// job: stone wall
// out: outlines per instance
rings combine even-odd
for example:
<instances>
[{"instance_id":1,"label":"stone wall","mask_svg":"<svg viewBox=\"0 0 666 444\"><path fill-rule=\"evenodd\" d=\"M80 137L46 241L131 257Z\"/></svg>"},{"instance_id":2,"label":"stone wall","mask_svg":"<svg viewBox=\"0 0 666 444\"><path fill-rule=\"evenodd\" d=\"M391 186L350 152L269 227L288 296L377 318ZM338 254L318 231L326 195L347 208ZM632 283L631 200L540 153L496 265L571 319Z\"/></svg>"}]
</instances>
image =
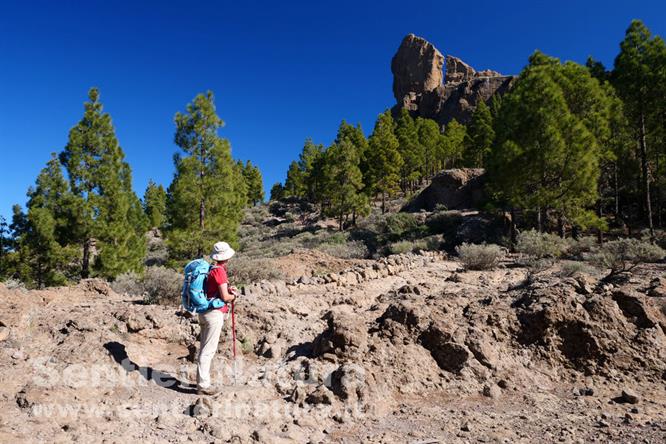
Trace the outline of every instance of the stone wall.
<instances>
[{"instance_id":1,"label":"stone wall","mask_svg":"<svg viewBox=\"0 0 666 444\"><path fill-rule=\"evenodd\" d=\"M359 265L343 270L338 273L331 273L321 276L303 276L291 281L274 280L270 281L264 280L245 286L241 289L244 296L286 295L295 290L300 290L318 286L346 286L358 284L375 279L379 279L395 275L401 272L426 265L433 262L447 259L446 253L436 251L423 251L418 253L409 253L393 255L378 260L368 265Z\"/></svg>"}]
</instances>

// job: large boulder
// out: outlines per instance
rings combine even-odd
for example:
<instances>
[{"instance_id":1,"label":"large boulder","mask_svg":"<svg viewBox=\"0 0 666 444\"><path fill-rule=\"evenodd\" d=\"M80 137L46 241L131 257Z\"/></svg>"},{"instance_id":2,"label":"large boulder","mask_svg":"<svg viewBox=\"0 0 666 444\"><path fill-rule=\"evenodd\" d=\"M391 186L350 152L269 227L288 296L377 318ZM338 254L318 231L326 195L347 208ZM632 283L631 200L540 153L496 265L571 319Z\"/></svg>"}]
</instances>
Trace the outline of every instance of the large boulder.
<instances>
[{"instance_id":1,"label":"large boulder","mask_svg":"<svg viewBox=\"0 0 666 444\"><path fill-rule=\"evenodd\" d=\"M483 188L485 181L485 170L466 168L464 169L451 169L442 171L433 178L431 184L403 207L402 211L411 212L417 212L421 210L433 211L438 205L443 206L450 210L463 210L476 208L481 202L483 198Z\"/></svg>"}]
</instances>

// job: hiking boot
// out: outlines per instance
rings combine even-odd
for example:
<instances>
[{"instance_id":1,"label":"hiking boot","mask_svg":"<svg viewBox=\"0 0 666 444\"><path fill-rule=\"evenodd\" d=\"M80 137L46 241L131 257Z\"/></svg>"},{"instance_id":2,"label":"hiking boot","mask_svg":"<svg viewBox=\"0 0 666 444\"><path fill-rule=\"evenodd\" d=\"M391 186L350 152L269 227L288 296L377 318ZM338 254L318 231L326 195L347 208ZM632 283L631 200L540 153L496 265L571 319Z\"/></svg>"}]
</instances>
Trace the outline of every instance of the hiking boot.
<instances>
[{"instance_id":1,"label":"hiking boot","mask_svg":"<svg viewBox=\"0 0 666 444\"><path fill-rule=\"evenodd\" d=\"M197 392L198 395L211 396L219 395L217 394L222 393L220 389L213 386L209 386L211 387L204 387L206 388L198 387Z\"/></svg>"}]
</instances>

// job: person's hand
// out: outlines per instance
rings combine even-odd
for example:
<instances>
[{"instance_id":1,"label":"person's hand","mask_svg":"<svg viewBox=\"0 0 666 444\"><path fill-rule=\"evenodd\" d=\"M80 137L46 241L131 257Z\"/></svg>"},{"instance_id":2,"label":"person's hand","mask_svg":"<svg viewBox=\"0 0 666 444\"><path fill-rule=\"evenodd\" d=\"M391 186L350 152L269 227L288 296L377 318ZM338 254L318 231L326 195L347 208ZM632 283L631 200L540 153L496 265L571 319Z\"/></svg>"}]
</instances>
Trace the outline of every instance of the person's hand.
<instances>
[{"instance_id":1,"label":"person's hand","mask_svg":"<svg viewBox=\"0 0 666 444\"><path fill-rule=\"evenodd\" d=\"M234 286L230 286L228 289L229 293L235 296L239 295L238 294L238 289Z\"/></svg>"}]
</instances>

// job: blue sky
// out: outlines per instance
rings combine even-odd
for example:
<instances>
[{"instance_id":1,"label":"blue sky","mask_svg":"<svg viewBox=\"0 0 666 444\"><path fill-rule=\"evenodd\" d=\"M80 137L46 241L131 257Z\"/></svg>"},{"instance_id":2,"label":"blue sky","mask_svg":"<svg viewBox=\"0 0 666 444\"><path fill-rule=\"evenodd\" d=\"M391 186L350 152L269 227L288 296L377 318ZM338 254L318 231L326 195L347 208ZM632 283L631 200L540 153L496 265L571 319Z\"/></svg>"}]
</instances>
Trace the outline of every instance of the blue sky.
<instances>
[{"instance_id":1,"label":"blue sky","mask_svg":"<svg viewBox=\"0 0 666 444\"><path fill-rule=\"evenodd\" d=\"M655 34L666 35L666 1L523 1L503 2L479 0L469 3L434 1L337 1L333 2L183 1L1 1L0 11L0 215L10 217L12 203L24 204L26 191L53 152L60 152L66 143L68 130L81 118L88 88L98 85L106 111L111 113L121 145L132 168L135 189L141 197L149 178L168 186L173 176L172 156L175 152L173 116L198 93L210 89L215 93L219 116L227 123L220 134L231 141L234 158L249 159L262 169L266 186L283 179L289 162L298 155L307 136L329 145L341 120L360 123L368 134L378 113L394 105L390 61L404 35L411 32L430 40L445 54L456 55L478 69L490 68L508 74L518 73L535 48L566 60L584 62L589 54L611 66L630 19L641 18Z\"/></svg>"}]
</instances>

